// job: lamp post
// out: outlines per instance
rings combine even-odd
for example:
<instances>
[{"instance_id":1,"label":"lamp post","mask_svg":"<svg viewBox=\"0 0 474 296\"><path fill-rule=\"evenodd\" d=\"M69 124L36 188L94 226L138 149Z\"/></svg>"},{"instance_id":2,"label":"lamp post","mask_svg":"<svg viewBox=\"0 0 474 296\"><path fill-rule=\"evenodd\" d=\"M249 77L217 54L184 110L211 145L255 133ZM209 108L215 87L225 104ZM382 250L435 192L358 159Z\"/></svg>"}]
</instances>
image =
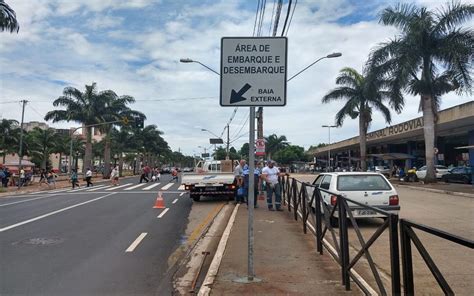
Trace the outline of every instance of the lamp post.
<instances>
[{"instance_id":1,"label":"lamp post","mask_svg":"<svg viewBox=\"0 0 474 296\"><path fill-rule=\"evenodd\" d=\"M328 128L328 168L327 166L328 172L331 166L331 151L330 147L331 143L330 132L331 128L337 128L337 126L335 125L322 125L322 127L327 128Z\"/></svg>"},{"instance_id":2,"label":"lamp post","mask_svg":"<svg viewBox=\"0 0 474 296\"><path fill-rule=\"evenodd\" d=\"M318 59L303 69L301 70L297 73L288 79L287 82L288 82L308 69L318 62L323 59L330 58L334 58L342 56L342 53L338 52L330 54L329 54L325 56Z\"/></svg>"},{"instance_id":3,"label":"lamp post","mask_svg":"<svg viewBox=\"0 0 474 296\"><path fill-rule=\"evenodd\" d=\"M220 76L220 74L219 73L208 66L198 61L190 59L191 58L181 58L180 61L182 63L197 63L211 71Z\"/></svg>"}]
</instances>

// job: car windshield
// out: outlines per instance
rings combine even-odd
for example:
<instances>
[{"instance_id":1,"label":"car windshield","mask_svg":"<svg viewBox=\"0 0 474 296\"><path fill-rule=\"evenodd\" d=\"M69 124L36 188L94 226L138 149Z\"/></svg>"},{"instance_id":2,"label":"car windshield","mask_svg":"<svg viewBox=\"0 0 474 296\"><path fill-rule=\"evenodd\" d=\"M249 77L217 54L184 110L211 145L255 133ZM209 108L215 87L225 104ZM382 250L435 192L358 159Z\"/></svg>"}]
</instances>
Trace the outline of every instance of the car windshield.
<instances>
[{"instance_id":1,"label":"car windshield","mask_svg":"<svg viewBox=\"0 0 474 296\"><path fill-rule=\"evenodd\" d=\"M391 190L391 187L383 177L379 175L342 175L338 177L337 188L340 191L363 191L384 190Z\"/></svg>"}]
</instances>

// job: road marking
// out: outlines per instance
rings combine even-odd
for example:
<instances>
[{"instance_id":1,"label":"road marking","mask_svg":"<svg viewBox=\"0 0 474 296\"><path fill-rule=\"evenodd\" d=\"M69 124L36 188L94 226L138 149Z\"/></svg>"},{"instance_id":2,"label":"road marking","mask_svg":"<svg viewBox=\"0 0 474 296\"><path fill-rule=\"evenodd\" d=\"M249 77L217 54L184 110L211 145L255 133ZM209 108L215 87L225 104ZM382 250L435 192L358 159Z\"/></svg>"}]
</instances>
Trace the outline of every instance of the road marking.
<instances>
[{"instance_id":1,"label":"road marking","mask_svg":"<svg viewBox=\"0 0 474 296\"><path fill-rule=\"evenodd\" d=\"M107 185L107 186L96 188L91 189L87 190L87 192L91 192L95 191L100 190L111 187L113 185Z\"/></svg>"},{"instance_id":2,"label":"road marking","mask_svg":"<svg viewBox=\"0 0 474 296\"><path fill-rule=\"evenodd\" d=\"M147 183L141 183L127 188L125 189L123 190L131 190L142 186L146 184Z\"/></svg>"},{"instance_id":3,"label":"road marking","mask_svg":"<svg viewBox=\"0 0 474 296\"><path fill-rule=\"evenodd\" d=\"M135 240L126 250L125 252L133 252L134 250L140 243L145 237L148 234L146 233L141 233Z\"/></svg>"},{"instance_id":4,"label":"road marking","mask_svg":"<svg viewBox=\"0 0 474 296\"><path fill-rule=\"evenodd\" d=\"M51 194L49 195L43 196L35 198L19 201L9 203L5 204L1 204L0 207L22 203L35 200L46 198L52 196Z\"/></svg>"},{"instance_id":5,"label":"road marking","mask_svg":"<svg viewBox=\"0 0 474 296\"><path fill-rule=\"evenodd\" d=\"M147 187L143 188L143 190L149 190L161 184L162 183L158 183L151 185Z\"/></svg>"},{"instance_id":6,"label":"road marking","mask_svg":"<svg viewBox=\"0 0 474 296\"><path fill-rule=\"evenodd\" d=\"M78 189L74 189L67 191L67 193L71 192L75 192L80 191L91 189L91 187L85 187ZM105 186L103 185L98 185L96 186L92 186L95 187L99 187L101 188Z\"/></svg>"},{"instance_id":7,"label":"road marking","mask_svg":"<svg viewBox=\"0 0 474 296\"><path fill-rule=\"evenodd\" d=\"M180 193L179 197L180 195L180 197L184 195L185 193L184 191L183 193Z\"/></svg>"},{"instance_id":8,"label":"road marking","mask_svg":"<svg viewBox=\"0 0 474 296\"><path fill-rule=\"evenodd\" d=\"M185 185L183 184L179 186L178 189L179 190L185 190Z\"/></svg>"},{"instance_id":9,"label":"road marking","mask_svg":"<svg viewBox=\"0 0 474 296\"><path fill-rule=\"evenodd\" d=\"M40 194L38 193L43 193L46 191L40 191L36 192L28 193L31 195Z\"/></svg>"},{"instance_id":10,"label":"road marking","mask_svg":"<svg viewBox=\"0 0 474 296\"><path fill-rule=\"evenodd\" d=\"M161 214L157 216L157 218L161 218L168 212L169 208L165 208L163 211L164 212L159 213Z\"/></svg>"},{"instance_id":11,"label":"road marking","mask_svg":"<svg viewBox=\"0 0 474 296\"><path fill-rule=\"evenodd\" d=\"M175 200L173 200L172 204L174 204L178 201L177 197Z\"/></svg>"},{"instance_id":12,"label":"road marking","mask_svg":"<svg viewBox=\"0 0 474 296\"><path fill-rule=\"evenodd\" d=\"M116 186L114 186L111 188L106 189L106 191L110 191L116 189L117 189L128 186L134 183L127 183L127 184Z\"/></svg>"},{"instance_id":13,"label":"road marking","mask_svg":"<svg viewBox=\"0 0 474 296\"><path fill-rule=\"evenodd\" d=\"M49 216L57 214L86 204L94 202L112 195L116 193L110 193L108 194L100 197L84 202L77 204L61 209L52 212L27 220L18 223L2 228L0 228L0 232L3 232L17 227L26 224L45 218Z\"/></svg>"},{"instance_id":14,"label":"road marking","mask_svg":"<svg viewBox=\"0 0 474 296\"><path fill-rule=\"evenodd\" d=\"M51 193L55 193L64 192L70 190L70 188L66 188L68 189L55 190L50 192Z\"/></svg>"},{"instance_id":15,"label":"road marking","mask_svg":"<svg viewBox=\"0 0 474 296\"><path fill-rule=\"evenodd\" d=\"M167 184L160 189L162 190L166 190L173 186L175 183L169 183Z\"/></svg>"}]
</instances>

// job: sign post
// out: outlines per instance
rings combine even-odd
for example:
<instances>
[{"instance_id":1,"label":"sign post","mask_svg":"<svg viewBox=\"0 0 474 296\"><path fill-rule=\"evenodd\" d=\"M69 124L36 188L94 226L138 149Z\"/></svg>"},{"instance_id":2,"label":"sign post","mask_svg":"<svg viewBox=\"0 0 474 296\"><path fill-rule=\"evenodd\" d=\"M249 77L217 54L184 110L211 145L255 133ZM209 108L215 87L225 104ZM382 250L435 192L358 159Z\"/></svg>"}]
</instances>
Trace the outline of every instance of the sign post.
<instances>
[{"instance_id":1,"label":"sign post","mask_svg":"<svg viewBox=\"0 0 474 296\"><path fill-rule=\"evenodd\" d=\"M224 37L221 39L220 100L221 106L235 107L242 106L250 106L249 123L249 179L248 202L248 274L246 278L237 279L236 282L248 283L260 281L255 275L253 257L254 233L253 223L254 217L254 204L255 194L254 190L255 152L255 107L286 106L287 60L287 37Z\"/></svg>"}]
</instances>

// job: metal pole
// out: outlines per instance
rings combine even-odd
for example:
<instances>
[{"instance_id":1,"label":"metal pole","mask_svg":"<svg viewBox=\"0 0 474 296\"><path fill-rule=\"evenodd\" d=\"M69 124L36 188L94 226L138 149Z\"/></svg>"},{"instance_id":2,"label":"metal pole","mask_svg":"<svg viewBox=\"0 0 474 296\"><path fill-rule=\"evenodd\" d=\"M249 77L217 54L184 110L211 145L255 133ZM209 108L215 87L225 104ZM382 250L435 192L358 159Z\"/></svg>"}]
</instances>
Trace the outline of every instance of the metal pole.
<instances>
[{"instance_id":1,"label":"metal pole","mask_svg":"<svg viewBox=\"0 0 474 296\"><path fill-rule=\"evenodd\" d=\"M20 133L19 152L19 157L18 176L18 188L22 187L21 186L20 171L22 168L22 156L23 150L22 152L23 138L23 132L24 114L26 103L29 101L25 100L20 101L23 103L22 108L22 113L20 129Z\"/></svg>"},{"instance_id":2,"label":"metal pole","mask_svg":"<svg viewBox=\"0 0 474 296\"><path fill-rule=\"evenodd\" d=\"M254 175L255 165L255 149L254 145L255 141L255 107L250 107L250 117L249 146L249 178L248 201L248 281L250 282L254 280L254 265L253 258L254 236L253 222L254 220L254 187L255 179Z\"/></svg>"},{"instance_id":3,"label":"metal pole","mask_svg":"<svg viewBox=\"0 0 474 296\"><path fill-rule=\"evenodd\" d=\"M227 142L226 155L226 159L229 159L229 150L230 140L229 136L230 138L229 124L227 124Z\"/></svg>"},{"instance_id":4,"label":"metal pole","mask_svg":"<svg viewBox=\"0 0 474 296\"><path fill-rule=\"evenodd\" d=\"M330 144L331 146L330 132L330 128L331 128L329 125L328 129L329 137L328 142L329 140L328 147L328 171L330 170L331 164L331 151Z\"/></svg>"}]
</instances>

